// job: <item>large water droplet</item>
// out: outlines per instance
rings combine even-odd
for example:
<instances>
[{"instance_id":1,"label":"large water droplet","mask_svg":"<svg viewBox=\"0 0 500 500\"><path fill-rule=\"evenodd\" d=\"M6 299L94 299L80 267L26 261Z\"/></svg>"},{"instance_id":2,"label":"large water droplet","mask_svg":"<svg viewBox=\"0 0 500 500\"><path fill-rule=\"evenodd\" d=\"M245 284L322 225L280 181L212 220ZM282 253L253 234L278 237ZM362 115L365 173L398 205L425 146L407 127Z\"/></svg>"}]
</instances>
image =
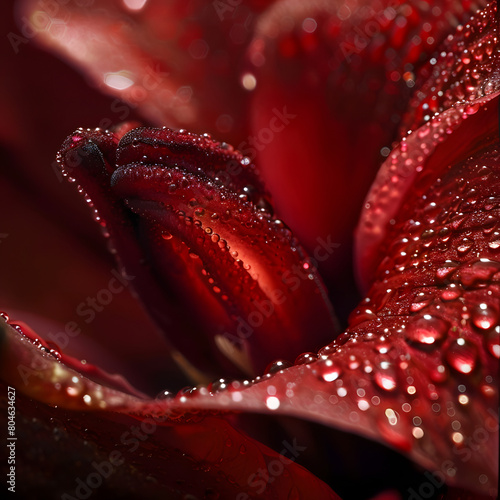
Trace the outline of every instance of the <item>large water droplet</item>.
<instances>
[{"instance_id":1,"label":"large water droplet","mask_svg":"<svg viewBox=\"0 0 500 500\"><path fill-rule=\"evenodd\" d=\"M493 307L485 303L481 303L472 310L472 321L474 325L478 328L482 330L487 330L493 327L498 322L499 318L498 311Z\"/></svg>"},{"instance_id":2,"label":"large water droplet","mask_svg":"<svg viewBox=\"0 0 500 500\"><path fill-rule=\"evenodd\" d=\"M495 358L500 359L500 326L495 326L497 327L493 328L485 334L484 342L489 353Z\"/></svg>"},{"instance_id":3,"label":"large water droplet","mask_svg":"<svg viewBox=\"0 0 500 500\"><path fill-rule=\"evenodd\" d=\"M410 343L414 343L418 346L434 346L440 342L445 338L450 327L450 324L446 321L440 318L427 314L414 318L409 324L406 330L406 338Z\"/></svg>"},{"instance_id":4,"label":"large water droplet","mask_svg":"<svg viewBox=\"0 0 500 500\"><path fill-rule=\"evenodd\" d=\"M476 346L462 338L458 338L451 343L446 352L446 359L450 366L458 372L464 374L468 374L472 372L476 366L477 360L477 351Z\"/></svg>"}]
</instances>

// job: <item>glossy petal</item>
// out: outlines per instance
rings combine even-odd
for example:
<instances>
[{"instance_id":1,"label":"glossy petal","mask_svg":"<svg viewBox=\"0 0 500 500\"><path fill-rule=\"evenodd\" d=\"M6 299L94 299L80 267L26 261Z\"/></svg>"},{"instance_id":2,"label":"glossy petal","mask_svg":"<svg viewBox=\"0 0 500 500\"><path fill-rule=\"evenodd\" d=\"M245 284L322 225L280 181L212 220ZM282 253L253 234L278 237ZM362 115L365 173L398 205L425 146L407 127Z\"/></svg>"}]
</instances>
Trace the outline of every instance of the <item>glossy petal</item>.
<instances>
[{"instance_id":1,"label":"glossy petal","mask_svg":"<svg viewBox=\"0 0 500 500\"><path fill-rule=\"evenodd\" d=\"M0 370L4 404L8 392L14 394L11 386L15 387L16 435L32 443L31 452L36 449L37 459L35 463L21 446L17 449L24 480L18 483L16 493L31 495L34 481L38 484L37 494L68 498L93 493L97 499L118 494L129 495L131 491L141 489L141 498L185 498L188 494L203 498L236 498L243 500L259 494L260 498L285 499L311 494L317 498L334 499L338 498L327 486L294 462L295 457L280 455L235 429L225 420L206 413L184 416L182 411L162 413L151 411L152 402L123 392L124 383L119 391L96 382L93 367L86 366L77 371L46 352L44 346L35 346L25 335L24 326L17 331L0 319L2 362ZM62 463L51 451L54 438L58 443L59 449L67 452ZM280 474L273 474L278 465Z\"/></svg>"},{"instance_id":2,"label":"glossy petal","mask_svg":"<svg viewBox=\"0 0 500 500\"><path fill-rule=\"evenodd\" d=\"M425 79L429 67L424 70L418 90L413 99L411 109L406 118L406 125L410 131L381 168L367 196L357 231L356 252L357 272L366 289L382 255L381 246L388 228L415 179L419 177L424 169L434 175L435 163L439 167L446 162L453 162L474 148L474 142L478 142L496 126L494 113L497 105L494 101L488 103L498 95L500 88L500 47L498 43L498 19L496 2L492 2L490 6L474 17L466 27L459 30L442 45L439 57L435 60L433 72ZM433 112L441 113L435 120L429 120ZM417 133L411 133L416 127L420 127Z\"/></svg>"},{"instance_id":3,"label":"glossy petal","mask_svg":"<svg viewBox=\"0 0 500 500\"><path fill-rule=\"evenodd\" d=\"M112 109L121 121L128 119L131 109L138 109L145 118L157 124L189 128L200 133L208 130L232 137L245 137L247 123L239 118L246 113L246 91L240 82L242 54L251 36L253 27L259 13L272 1L258 0L228 3L198 0L187 3L150 0L138 3L110 0L103 3L97 15L91 2L72 0L52 6L35 1L25 2L23 12L30 26L38 32L37 41L71 62L90 76L100 90L118 97L113 103ZM42 29L39 20L48 18L63 28L59 30Z\"/></svg>"},{"instance_id":4,"label":"glossy petal","mask_svg":"<svg viewBox=\"0 0 500 500\"><path fill-rule=\"evenodd\" d=\"M406 109L414 83L416 71L457 23L470 15L459 1L433 2L414 2L358 0L345 2L288 0L278 3L264 13L256 26L256 34L249 50L249 71L256 79L251 110L252 134L245 142L245 154L256 156L265 181L275 199L276 209L311 253L318 247L318 238L330 238L339 245L332 256L320 263L319 270L333 277L332 293L337 301L344 304L348 284L338 288L337 282L353 283L351 273L352 237L364 197L380 165L395 139L400 118ZM286 121L278 119L284 114L288 117Z\"/></svg>"},{"instance_id":5,"label":"glossy petal","mask_svg":"<svg viewBox=\"0 0 500 500\"><path fill-rule=\"evenodd\" d=\"M447 482L495 496L497 485L498 432L498 388L500 313L498 241L498 200L500 155L497 128L477 149L453 165L444 162L434 176L427 176L415 185L411 195L397 215L396 222L387 240L387 255L378 268L375 282L368 295L351 316L350 328L333 343L321 350L318 357L311 355L298 360L298 365L257 381L247 389L243 383L233 383L227 390L210 397L179 398L184 407L232 408L299 416L355 432L383 442L407 454ZM469 248L460 249L464 238L471 241ZM458 186L465 199L455 197Z\"/></svg>"},{"instance_id":6,"label":"glossy petal","mask_svg":"<svg viewBox=\"0 0 500 500\"><path fill-rule=\"evenodd\" d=\"M210 366L207 351L215 360L227 357L248 374L262 371L270 362L279 357L292 360L306 349L318 348L334 335L335 324L324 288L312 264L284 224L272 216L271 206L251 163L228 145L215 142L208 137L161 129L137 129L129 132L118 142L118 137L110 133L78 131L67 139L60 156L63 170L77 180L88 201L95 207L97 218L110 234L112 243L132 284L141 296L148 311L166 333L188 328L189 335L172 337L172 341L200 368Z\"/></svg>"}]
</instances>

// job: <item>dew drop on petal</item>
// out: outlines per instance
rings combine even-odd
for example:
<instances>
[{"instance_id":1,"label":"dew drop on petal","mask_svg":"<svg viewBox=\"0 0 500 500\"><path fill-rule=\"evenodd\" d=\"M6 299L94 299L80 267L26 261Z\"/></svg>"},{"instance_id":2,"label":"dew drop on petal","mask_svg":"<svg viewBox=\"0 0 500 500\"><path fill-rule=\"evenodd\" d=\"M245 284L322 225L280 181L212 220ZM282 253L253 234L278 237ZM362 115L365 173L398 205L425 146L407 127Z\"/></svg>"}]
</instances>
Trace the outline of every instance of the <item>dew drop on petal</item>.
<instances>
[{"instance_id":1,"label":"dew drop on petal","mask_svg":"<svg viewBox=\"0 0 500 500\"><path fill-rule=\"evenodd\" d=\"M497 310L491 306L485 303L480 303L478 306L474 308L471 315L473 324L478 328L482 330L487 330L493 327L497 323L499 318Z\"/></svg>"},{"instance_id":2,"label":"dew drop on petal","mask_svg":"<svg viewBox=\"0 0 500 500\"><path fill-rule=\"evenodd\" d=\"M449 365L458 372L464 374L468 374L472 372L476 366L477 360L477 350L474 345L462 338L458 338L449 345L446 351L446 359Z\"/></svg>"},{"instance_id":3,"label":"dew drop on petal","mask_svg":"<svg viewBox=\"0 0 500 500\"><path fill-rule=\"evenodd\" d=\"M266 399L266 405L270 410L274 410L278 409L280 405L280 401L277 397L273 396L271 396Z\"/></svg>"},{"instance_id":4,"label":"dew drop on petal","mask_svg":"<svg viewBox=\"0 0 500 500\"><path fill-rule=\"evenodd\" d=\"M496 326L496 327L492 329L485 334L484 342L489 353L496 359L500 359L500 326Z\"/></svg>"},{"instance_id":5,"label":"dew drop on petal","mask_svg":"<svg viewBox=\"0 0 500 500\"><path fill-rule=\"evenodd\" d=\"M264 372L266 374L274 374L279 372L293 365L289 361L283 360L277 360L268 365Z\"/></svg>"},{"instance_id":6,"label":"dew drop on petal","mask_svg":"<svg viewBox=\"0 0 500 500\"><path fill-rule=\"evenodd\" d=\"M416 317L411 321L406 330L406 339L411 343L423 346L434 346L445 338L448 332L450 325L447 321L427 314Z\"/></svg>"},{"instance_id":7,"label":"dew drop on petal","mask_svg":"<svg viewBox=\"0 0 500 500\"><path fill-rule=\"evenodd\" d=\"M299 355L295 361L295 365L307 364L313 362L317 360L317 356L315 353L311 352L307 352L300 355Z\"/></svg>"},{"instance_id":8,"label":"dew drop on petal","mask_svg":"<svg viewBox=\"0 0 500 500\"><path fill-rule=\"evenodd\" d=\"M396 376L395 371L392 365L388 362L385 361L380 363L375 367L374 372L374 379L377 386L383 390L390 392L396 389L397 385Z\"/></svg>"},{"instance_id":9,"label":"dew drop on petal","mask_svg":"<svg viewBox=\"0 0 500 500\"><path fill-rule=\"evenodd\" d=\"M315 368L316 374L317 372L318 377L326 382L332 382L338 379L342 373L342 369L335 363L330 359L328 359L321 362L319 362Z\"/></svg>"},{"instance_id":10,"label":"dew drop on petal","mask_svg":"<svg viewBox=\"0 0 500 500\"><path fill-rule=\"evenodd\" d=\"M167 390L163 390L165 391L161 391L156 397L157 400L166 400L171 399L175 397L175 394L174 394Z\"/></svg>"}]
</instances>

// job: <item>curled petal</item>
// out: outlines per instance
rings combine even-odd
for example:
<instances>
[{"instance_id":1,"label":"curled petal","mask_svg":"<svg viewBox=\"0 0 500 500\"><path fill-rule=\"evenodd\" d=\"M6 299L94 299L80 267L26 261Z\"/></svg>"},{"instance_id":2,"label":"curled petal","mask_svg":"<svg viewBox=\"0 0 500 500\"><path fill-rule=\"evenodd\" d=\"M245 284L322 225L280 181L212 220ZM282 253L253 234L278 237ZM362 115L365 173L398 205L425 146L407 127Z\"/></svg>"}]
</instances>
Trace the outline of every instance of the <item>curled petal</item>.
<instances>
[{"instance_id":1,"label":"curled petal","mask_svg":"<svg viewBox=\"0 0 500 500\"><path fill-rule=\"evenodd\" d=\"M169 307L175 324L191 327L191 335L171 340L200 367L207 366L207 352L212 352L216 359L228 358L242 370L250 374L262 370L277 357L293 360L301 352L312 347L318 348L331 337L336 327L326 293L313 265L287 227L273 216L269 200L250 161L226 144L216 143L208 137L162 129L134 129L119 140L114 134L95 131L78 131L66 141L60 154L62 169L75 178L97 211L126 272L153 317L166 332L173 330ZM72 157L77 157L76 166L72 165Z\"/></svg>"},{"instance_id":2,"label":"curled petal","mask_svg":"<svg viewBox=\"0 0 500 500\"><path fill-rule=\"evenodd\" d=\"M178 397L177 404L184 408L241 409L307 418L376 439L406 454L447 482L492 496L496 496L498 453L498 386L500 315L500 263L498 255L498 223L500 176L500 155L497 130L474 152L452 165L444 164L441 171L419 183L397 215L396 222L389 236L386 257L378 268L375 281L368 295L352 314L348 330L316 355L309 354L298 359L295 366L247 384L234 381L226 390L210 396ZM457 187L465 197L456 199ZM457 203L462 203L463 211L457 213ZM464 238L471 244L462 248Z\"/></svg>"}]
</instances>

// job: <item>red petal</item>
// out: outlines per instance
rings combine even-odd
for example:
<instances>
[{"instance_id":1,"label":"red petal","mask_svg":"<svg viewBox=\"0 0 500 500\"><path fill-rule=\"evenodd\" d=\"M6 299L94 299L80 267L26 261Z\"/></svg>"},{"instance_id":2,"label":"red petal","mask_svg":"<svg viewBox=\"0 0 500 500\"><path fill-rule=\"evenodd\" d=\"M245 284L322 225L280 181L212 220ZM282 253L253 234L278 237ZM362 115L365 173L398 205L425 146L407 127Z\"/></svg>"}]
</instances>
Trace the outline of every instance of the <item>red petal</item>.
<instances>
[{"instance_id":1,"label":"red petal","mask_svg":"<svg viewBox=\"0 0 500 500\"><path fill-rule=\"evenodd\" d=\"M452 23L467 17L461 3L450 0L431 5L426 2L402 2L359 0L343 4L329 1L309 2L290 0L277 4L266 12L256 27L256 35L248 56L256 83L251 107L253 136L239 147L248 155L256 154L266 183L275 198L276 209L310 251L318 247L317 238L328 236L339 245L334 258L322 263L319 270L335 274L343 285L332 292L343 300L349 278L352 236L363 199L383 158L395 137L400 115L404 112L415 78L414 74L420 63L451 30ZM286 121L278 118L283 114L287 115Z\"/></svg>"},{"instance_id":2,"label":"red petal","mask_svg":"<svg viewBox=\"0 0 500 500\"><path fill-rule=\"evenodd\" d=\"M440 48L439 53L423 68L418 77L414 93L409 105L401 130L403 136L410 130L416 130L437 113L441 113L460 101L471 102L489 95L497 93L500 89L499 67L500 63L500 47L498 43L498 25L497 2L493 0L485 9L477 13L465 26L461 26L457 34L448 38Z\"/></svg>"},{"instance_id":3,"label":"red petal","mask_svg":"<svg viewBox=\"0 0 500 500\"><path fill-rule=\"evenodd\" d=\"M356 238L358 273L366 288L381 257L380 247L389 226L414 181L424 169L435 176L435 169L458 160L472 148L473 141L479 142L483 135L489 133L496 126L495 103L486 104L500 92L498 73L500 65L500 47L498 43L498 24L496 2L492 2L490 6L475 16L465 28L461 29L444 43L434 65L434 69L428 79L424 79L414 97L411 109L417 111L409 113L405 121L410 133L391 154L380 170L365 201L365 209L362 213ZM433 120L429 121L433 113L443 111ZM422 80L428 72L428 67L421 76ZM419 126L419 131L410 132ZM433 103L429 109L429 102Z\"/></svg>"},{"instance_id":4,"label":"red petal","mask_svg":"<svg viewBox=\"0 0 500 500\"><path fill-rule=\"evenodd\" d=\"M173 330L167 307L172 310L178 330L187 323L191 333L171 340L200 367L212 366L206 351L219 360L222 353L247 373L262 370L277 357L293 359L306 349L317 348L334 335L335 326L326 294L314 267L288 229L271 215L269 203L251 164L228 145L216 143L209 138L165 129L136 129L123 136L117 151L117 169L109 179L115 160L116 136L97 132L77 132L67 140L60 155L65 171L74 176L99 214L98 218L108 231L134 287L141 295L148 310L166 332ZM135 218L126 207L139 216Z\"/></svg>"},{"instance_id":5,"label":"red petal","mask_svg":"<svg viewBox=\"0 0 500 500\"><path fill-rule=\"evenodd\" d=\"M352 315L349 329L333 343L323 349L317 359L313 356L298 361L299 365L258 381L249 387L237 382L211 397L179 397L178 402L185 408L199 407L237 409L292 415L317 421L379 440L407 454L418 463L439 475L442 480L491 495L496 493L498 468L498 393L500 313L500 262L498 258L500 166L497 130L463 160L450 165L446 162L437 177L427 176L417 183L398 215L388 241L387 256L378 268L375 283L367 297ZM460 250L460 244L465 237L472 242L467 251ZM456 198L457 185L463 197Z\"/></svg>"},{"instance_id":6,"label":"red petal","mask_svg":"<svg viewBox=\"0 0 500 500\"><path fill-rule=\"evenodd\" d=\"M83 2L65 2L52 6L33 1L25 1L23 12L28 26L37 32L36 41L74 64L91 77L101 91L119 97L112 103L111 110L122 121L128 119L131 111L137 109L147 119L157 124L189 128L200 133L209 130L234 137L245 137L247 123L239 118L246 113L246 92L240 82L241 60L258 14L271 2L266 0L254 0L229 4L224 2L207 3L203 0L188 2L166 2L149 0L136 9L121 1L107 1L98 9L88 8ZM62 29L43 29L41 21L48 18Z\"/></svg>"},{"instance_id":7,"label":"red petal","mask_svg":"<svg viewBox=\"0 0 500 500\"><path fill-rule=\"evenodd\" d=\"M92 381L87 375L88 370L78 373L45 352L1 321L0 330L4 362L0 368L3 404L8 405L11 400L16 411L14 436L22 438L23 446L16 447L16 494L31 494L35 483L38 496L85 495L89 490L98 499L141 490L140 498L185 498L187 494L202 498L237 498L242 500L258 494L267 499L301 497L310 493L316 498L334 499L338 498L326 485L287 457L280 455L235 429L226 420L206 414L183 416L181 412L162 413L147 411L144 406L152 407L154 402L141 400ZM58 451L54 452L54 440L58 441ZM279 465L281 474L273 474ZM36 452L36 462L31 458ZM268 474L262 476L261 469Z\"/></svg>"}]
</instances>

